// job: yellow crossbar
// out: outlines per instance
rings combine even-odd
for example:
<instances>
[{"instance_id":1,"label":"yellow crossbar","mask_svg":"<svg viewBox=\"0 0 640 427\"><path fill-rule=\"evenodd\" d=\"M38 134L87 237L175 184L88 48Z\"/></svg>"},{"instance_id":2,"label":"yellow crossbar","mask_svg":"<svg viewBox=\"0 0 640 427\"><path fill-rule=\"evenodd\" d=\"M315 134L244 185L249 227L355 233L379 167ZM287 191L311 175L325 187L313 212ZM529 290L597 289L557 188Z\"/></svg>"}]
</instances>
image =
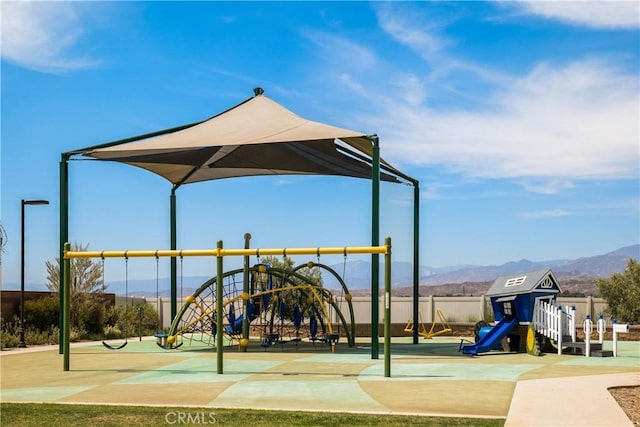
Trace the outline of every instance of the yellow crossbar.
<instances>
[{"instance_id":1,"label":"yellow crossbar","mask_svg":"<svg viewBox=\"0 0 640 427\"><path fill-rule=\"evenodd\" d=\"M142 257L179 257L202 256L222 257L229 256L256 256L279 255L283 256L302 255L361 254L387 254L390 249L386 246L366 246L364 247L338 247L316 248L293 248L241 249L217 249L185 250L152 250L108 251L65 251L64 256L65 259L79 258L119 258Z\"/></svg>"}]
</instances>

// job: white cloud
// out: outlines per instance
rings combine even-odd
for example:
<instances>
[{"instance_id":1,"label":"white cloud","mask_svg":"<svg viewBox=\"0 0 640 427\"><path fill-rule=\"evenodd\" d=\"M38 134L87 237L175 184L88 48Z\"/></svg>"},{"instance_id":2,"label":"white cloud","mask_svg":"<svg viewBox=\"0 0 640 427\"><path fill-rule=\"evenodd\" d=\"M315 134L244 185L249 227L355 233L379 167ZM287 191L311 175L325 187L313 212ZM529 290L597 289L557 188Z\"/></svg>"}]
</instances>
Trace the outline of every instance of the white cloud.
<instances>
[{"instance_id":1,"label":"white cloud","mask_svg":"<svg viewBox=\"0 0 640 427\"><path fill-rule=\"evenodd\" d=\"M377 101L384 107L374 119L385 146L385 158L395 162L419 166L442 165L468 176L484 178L519 178L526 191L549 194L572 187L571 179L638 177L640 156L640 90L638 76L598 60L577 60L560 65L542 62L524 76L508 76L486 67L469 63L463 58L450 57L443 49L449 43L441 42L436 47L419 41L432 38L441 39L431 33L444 31L439 25L431 25L431 18L403 8L379 7L377 11L380 27L395 40L399 40L429 62L438 72L432 73L426 87L450 84L449 74L456 69L467 73L468 79L490 83L482 109L461 107L456 110L433 109L421 92L412 90L420 95L407 100L404 89ZM638 4L571 3L573 2L536 2L531 6L543 10L572 11L574 16L598 16L607 22L625 22L624 17L630 14L638 18ZM395 73L405 79L407 88L415 87L420 80L403 71Z\"/></svg>"},{"instance_id":2,"label":"white cloud","mask_svg":"<svg viewBox=\"0 0 640 427\"><path fill-rule=\"evenodd\" d=\"M443 25L438 23L433 19L427 19L419 14L417 14L417 9L413 9L407 12L401 8L398 4L378 3L374 3L379 24L382 30L389 34L394 39L401 44L407 46L420 55L427 61L431 61L434 55L438 53L451 43L446 37L437 34L437 29Z\"/></svg>"},{"instance_id":3,"label":"white cloud","mask_svg":"<svg viewBox=\"0 0 640 427\"><path fill-rule=\"evenodd\" d=\"M303 36L313 43L318 49L317 54L324 57L332 62L340 63L344 69L367 69L373 65L377 60L374 52L362 45L351 41L345 38L337 36L321 31L306 30L301 32Z\"/></svg>"},{"instance_id":4,"label":"white cloud","mask_svg":"<svg viewBox=\"0 0 640 427\"><path fill-rule=\"evenodd\" d=\"M80 12L81 2L42 2L20 1L3 1L1 6L2 18L2 45L1 50L3 59L29 69L46 72L57 72L90 67L96 65L97 61L77 56L72 50L84 33L84 26Z\"/></svg>"},{"instance_id":5,"label":"white cloud","mask_svg":"<svg viewBox=\"0 0 640 427\"><path fill-rule=\"evenodd\" d=\"M567 180L559 179L535 180L530 179L526 179L521 181L520 183L525 190L531 192L542 194L554 194L560 191L574 188L573 183Z\"/></svg>"},{"instance_id":6,"label":"white cloud","mask_svg":"<svg viewBox=\"0 0 640 427\"><path fill-rule=\"evenodd\" d=\"M452 58L445 49L453 46L456 42L444 35L445 28L454 18L445 18L432 16L418 8L397 3L374 3L379 26L386 33L395 41L413 52L425 61L430 67L428 76L431 83L454 71L459 71L471 73L477 78L496 83L503 82L508 78L504 74L487 68L475 63L457 58Z\"/></svg>"},{"instance_id":7,"label":"white cloud","mask_svg":"<svg viewBox=\"0 0 640 427\"><path fill-rule=\"evenodd\" d=\"M578 25L582 25L594 28L603 28L607 29L618 28L640 28L640 3L634 0L618 1L555 1L523 0L516 3L529 13Z\"/></svg>"},{"instance_id":8,"label":"white cloud","mask_svg":"<svg viewBox=\"0 0 640 427\"><path fill-rule=\"evenodd\" d=\"M597 62L573 62L563 67L554 67L548 64L539 65L527 75L514 80L512 84L495 89L492 100L483 111L443 111L401 102L394 98L387 99L384 109L373 120L385 145L385 158L391 161L420 166L439 164L469 176L490 178L517 177L552 178L562 188L570 178L620 178L637 176L639 160L639 90L637 77Z\"/></svg>"},{"instance_id":9,"label":"white cloud","mask_svg":"<svg viewBox=\"0 0 640 427\"><path fill-rule=\"evenodd\" d=\"M507 75L484 65L474 65L463 58L451 57L445 49L449 42L436 35L444 30L441 24L431 24L432 17L395 5L376 6L379 25L392 39L402 43L428 63L431 70L426 76L413 67L410 72L379 60L375 67L385 70L386 80L378 90L362 92L370 76L353 71L342 82L355 93L365 98L376 112L353 120L365 127L376 129L384 146L384 158L399 166L441 166L470 178L516 178L525 190L545 194L550 194L571 188L573 179L612 179L637 177L640 172L640 86L636 71L626 71L599 59L562 59L563 63L541 60L523 75ZM434 107L427 93L432 88L451 88L452 93L469 82L475 82L474 87L484 83L480 102L447 109Z\"/></svg>"},{"instance_id":10,"label":"white cloud","mask_svg":"<svg viewBox=\"0 0 640 427\"><path fill-rule=\"evenodd\" d=\"M540 218L559 217L566 216L570 214L568 211L561 209L553 209L555 210L550 210L531 212L524 213L524 217L529 218Z\"/></svg>"}]
</instances>

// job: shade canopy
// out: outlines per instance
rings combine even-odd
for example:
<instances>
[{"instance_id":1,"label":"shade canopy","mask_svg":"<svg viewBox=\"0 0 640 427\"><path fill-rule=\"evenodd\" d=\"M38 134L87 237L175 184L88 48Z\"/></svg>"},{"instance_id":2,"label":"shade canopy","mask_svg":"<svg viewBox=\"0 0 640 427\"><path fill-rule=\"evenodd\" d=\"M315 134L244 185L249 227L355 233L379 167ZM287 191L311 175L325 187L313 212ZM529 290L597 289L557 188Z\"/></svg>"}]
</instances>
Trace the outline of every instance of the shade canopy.
<instances>
[{"instance_id":1,"label":"shade canopy","mask_svg":"<svg viewBox=\"0 0 640 427\"><path fill-rule=\"evenodd\" d=\"M257 88L253 97L219 114L201 122L147 136L127 139L125 143L106 144L81 150L77 153L100 160L117 161L146 169L165 178L175 185L225 178L248 176L293 174L332 175L365 178L371 178L372 141L370 135L304 119L264 95L262 90ZM398 181L394 176L382 172L381 179L387 181ZM386 171L395 171L387 163L381 160Z\"/></svg>"},{"instance_id":2,"label":"shade canopy","mask_svg":"<svg viewBox=\"0 0 640 427\"><path fill-rule=\"evenodd\" d=\"M372 246L379 246L379 216L380 180L400 183L400 178L414 184L414 317L418 318L418 181L397 170L380 158L380 149L377 135L358 132L304 119L265 96L262 89L256 88L253 97L215 116L203 121L63 153L60 162L60 259L64 259L65 245L69 238L68 193L68 161L78 155L106 161L116 161L145 169L163 177L173 184L170 197L171 249L175 250L177 246L176 189L183 184L233 177L294 174L303 175L331 175L372 179ZM378 303L371 306L372 358L378 359ZM171 258L171 319L176 317L177 285L176 258ZM378 254L372 254L372 301L378 301L379 267ZM60 324L60 353L63 354L63 327L61 315ZM65 307L65 295L60 292L60 306ZM417 327L414 331L414 345L418 342ZM65 273L61 270L60 281L61 290Z\"/></svg>"}]
</instances>

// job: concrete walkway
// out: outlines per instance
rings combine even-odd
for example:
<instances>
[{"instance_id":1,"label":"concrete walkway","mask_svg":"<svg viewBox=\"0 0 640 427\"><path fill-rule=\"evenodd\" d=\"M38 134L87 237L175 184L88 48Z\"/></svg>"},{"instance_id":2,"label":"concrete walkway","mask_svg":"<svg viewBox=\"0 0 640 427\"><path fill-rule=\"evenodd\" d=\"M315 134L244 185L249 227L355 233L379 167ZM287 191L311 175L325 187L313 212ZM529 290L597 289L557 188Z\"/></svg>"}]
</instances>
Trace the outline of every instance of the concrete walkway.
<instances>
[{"instance_id":1,"label":"concrete walkway","mask_svg":"<svg viewBox=\"0 0 640 427\"><path fill-rule=\"evenodd\" d=\"M158 348L152 340L132 341L121 351L110 351L95 343L72 344L70 370L64 373L57 346L0 352L1 374L0 401L5 402L33 402L119 404L269 409L472 417L505 419L508 426L633 426L606 389L611 386L640 385L640 342L619 342L618 358L586 358L581 356L549 354L538 358L524 354L490 353L476 357L462 356L458 351L459 338L439 337L412 345L409 338L394 338L392 346L391 378L384 378L383 356L372 361L367 343L360 343L354 349L340 343L335 354L319 344L287 344L266 350L255 344L245 353L229 347L224 353L224 374L217 374L215 351L209 348L184 346L177 350L167 351Z\"/></svg>"},{"instance_id":2,"label":"concrete walkway","mask_svg":"<svg viewBox=\"0 0 640 427\"><path fill-rule=\"evenodd\" d=\"M628 418L607 389L616 386L640 386L640 373L629 373L585 376L521 381L517 383L505 425L514 427L535 426L566 426L570 427L579 426L583 427L592 426L633 427L633 423ZM532 408L546 408L543 410L538 410L532 415Z\"/></svg>"}]
</instances>

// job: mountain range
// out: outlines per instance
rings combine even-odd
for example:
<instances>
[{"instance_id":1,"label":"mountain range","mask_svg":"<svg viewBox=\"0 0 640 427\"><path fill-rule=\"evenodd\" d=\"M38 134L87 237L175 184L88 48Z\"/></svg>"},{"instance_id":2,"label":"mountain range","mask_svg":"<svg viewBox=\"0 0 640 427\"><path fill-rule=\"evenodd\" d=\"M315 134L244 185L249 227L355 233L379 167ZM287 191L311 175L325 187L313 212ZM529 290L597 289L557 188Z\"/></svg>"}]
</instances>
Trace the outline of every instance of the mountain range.
<instances>
[{"instance_id":1,"label":"mountain range","mask_svg":"<svg viewBox=\"0 0 640 427\"><path fill-rule=\"evenodd\" d=\"M495 266L474 266L468 265L439 268L420 267L419 274L419 282L421 286L435 286L447 284L481 282L494 281L497 277L547 268L551 269L556 277L566 279L605 278L610 276L614 273L624 271L629 257L636 260L640 259L640 245L637 244L615 250L606 254L569 260L562 259L536 262L524 259ZM345 269L345 281L351 289L370 288L370 263L365 261L348 262ZM392 287L410 286L413 282L413 268L410 262L393 262L392 267ZM337 282L328 277L323 281L326 287L333 288L338 286ZM340 265L332 267L340 272L344 266Z\"/></svg>"},{"instance_id":2,"label":"mountain range","mask_svg":"<svg viewBox=\"0 0 640 427\"><path fill-rule=\"evenodd\" d=\"M432 287L450 284L467 284L481 282L493 282L497 277L547 268L550 268L559 280L572 281L580 281L589 280L595 283L597 278L605 278L624 270L629 258L640 260L640 243L600 255L569 260L562 259L536 262L524 259L495 266L479 266L467 265L433 268L423 266L419 268L419 282L421 287L426 286ZM107 292L124 295L126 286L130 296L156 297L156 287L158 287L160 296L167 297L169 293L169 278L137 280L129 280L128 285L123 281L109 282ZM356 260L330 266L343 278L350 290L363 290L370 289L371 265L368 261ZM413 268L410 262L392 262L392 288L411 287L413 282ZM178 287L178 295L188 295L210 278L206 276L186 276L179 279ZM339 283L332 275L323 275L324 286L331 289L339 289ZM34 290L47 290L43 285L29 284L25 289ZM19 289L19 284L4 284L3 289ZM383 268L381 263L381 278Z\"/></svg>"}]
</instances>

